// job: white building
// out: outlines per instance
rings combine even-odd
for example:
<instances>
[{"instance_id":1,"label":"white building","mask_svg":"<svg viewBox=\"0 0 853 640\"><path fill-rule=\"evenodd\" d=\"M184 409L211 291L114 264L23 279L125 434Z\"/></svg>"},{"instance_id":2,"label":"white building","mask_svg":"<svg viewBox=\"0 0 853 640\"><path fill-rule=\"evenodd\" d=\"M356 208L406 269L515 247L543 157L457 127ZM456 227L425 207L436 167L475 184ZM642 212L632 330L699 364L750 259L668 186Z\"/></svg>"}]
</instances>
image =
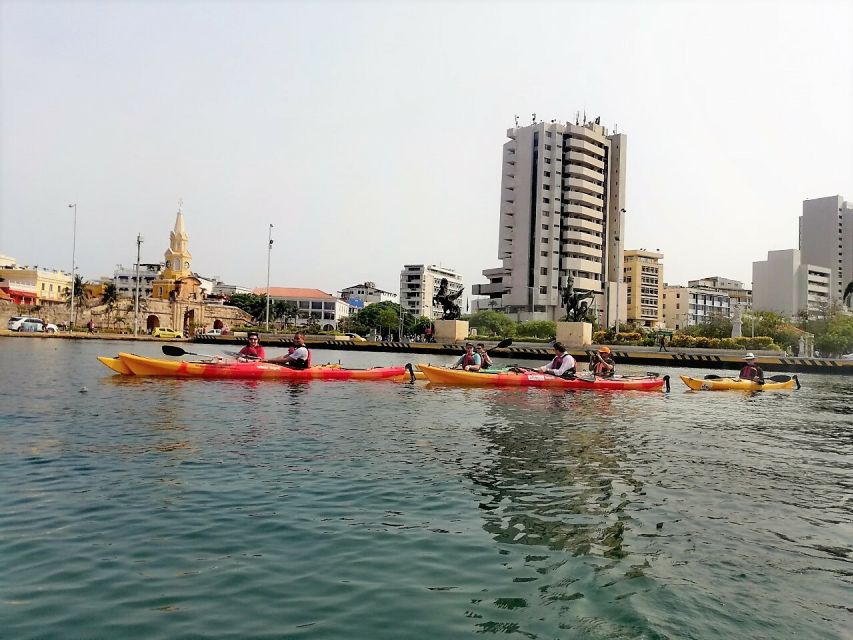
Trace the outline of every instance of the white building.
<instances>
[{"instance_id":1,"label":"white building","mask_svg":"<svg viewBox=\"0 0 853 640\"><path fill-rule=\"evenodd\" d=\"M834 303L841 304L845 286L853 280L853 204L845 201L842 196L837 195L803 201L803 213L799 219L799 246L804 263L826 267L830 270L830 296Z\"/></svg>"},{"instance_id":2,"label":"white building","mask_svg":"<svg viewBox=\"0 0 853 640\"><path fill-rule=\"evenodd\" d=\"M211 295L216 296L229 297L238 294L248 294L253 292L251 288L234 285L230 285L220 281L216 277L216 282L214 283Z\"/></svg>"},{"instance_id":3,"label":"white building","mask_svg":"<svg viewBox=\"0 0 853 640\"><path fill-rule=\"evenodd\" d=\"M812 313L824 313L830 301L830 285L831 273L829 268L804 263L800 251L795 249L769 251L767 260L753 262L753 308L758 311L774 311L792 319L799 311L807 310Z\"/></svg>"},{"instance_id":4,"label":"white building","mask_svg":"<svg viewBox=\"0 0 853 640\"><path fill-rule=\"evenodd\" d=\"M662 313L664 323L669 330L680 330L686 327L707 323L714 318L731 318L731 301L729 295L720 291L696 287L672 286L665 286L663 290Z\"/></svg>"},{"instance_id":5,"label":"white building","mask_svg":"<svg viewBox=\"0 0 853 640\"><path fill-rule=\"evenodd\" d=\"M116 265L112 279L119 296L134 297L136 289L136 264L126 268L122 265ZM152 284L159 276L164 267L164 263L139 263L139 292L140 298L146 298L151 296L153 289Z\"/></svg>"},{"instance_id":6,"label":"white building","mask_svg":"<svg viewBox=\"0 0 853 640\"><path fill-rule=\"evenodd\" d=\"M406 312L419 316L424 316L434 320L442 317L442 306L433 306L433 297L439 292L440 282L445 277L448 281L448 294L454 294L464 289L463 277L452 269L434 265L417 264L419 265L405 265L401 271L400 282L400 303ZM461 297L456 302L462 306L462 301Z\"/></svg>"},{"instance_id":7,"label":"white building","mask_svg":"<svg viewBox=\"0 0 853 640\"><path fill-rule=\"evenodd\" d=\"M346 301L352 306L356 308L362 308L371 304L387 301L397 303L398 298L397 294L385 291L377 288L375 282L367 281L361 284L351 286L341 290L340 294L340 298Z\"/></svg>"},{"instance_id":8,"label":"white building","mask_svg":"<svg viewBox=\"0 0 853 640\"><path fill-rule=\"evenodd\" d=\"M331 331L337 329L338 322L349 315L350 308L347 302L317 289L303 288L270 287L269 291L271 301L291 302L295 305L299 313L295 324L303 326L315 321L324 331ZM255 288L252 293L266 296L267 288Z\"/></svg>"},{"instance_id":9,"label":"white building","mask_svg":"<svg viewBox=\"0 0 853 640\"><path fill-rule=\"evenodd\" d=\"M511 128L507 132L508 141L503 145L498 256L503 266L482 271L490 283L473 286L474 295L488 296L488 301L478 301L477 308L493 308L517 315L518 319L538 319L559 320L564 314L560 289L569 273L574 275L574 288L593 292L595 308L601 321L610 325L616 322L616 297L622 281L625 199L626 135L609 132L598 120L582 123L537 122L528 126ZM622 286L619 316L626 318L625 294Z\"/></svg>"},{"instance_id":10,"label":"white building","mask_svg":"<svg viewBox=\"0 0 853 640\"><path fill-rule=\"evenodd\" d=\"M688 287L695 288L706 289L727 294L729 297L731 305L739 305L747 307L751 307L752 297L752 291L745 288L742 282L717 276L712 276L688 281Z\"/></svg>"}]
</instances>

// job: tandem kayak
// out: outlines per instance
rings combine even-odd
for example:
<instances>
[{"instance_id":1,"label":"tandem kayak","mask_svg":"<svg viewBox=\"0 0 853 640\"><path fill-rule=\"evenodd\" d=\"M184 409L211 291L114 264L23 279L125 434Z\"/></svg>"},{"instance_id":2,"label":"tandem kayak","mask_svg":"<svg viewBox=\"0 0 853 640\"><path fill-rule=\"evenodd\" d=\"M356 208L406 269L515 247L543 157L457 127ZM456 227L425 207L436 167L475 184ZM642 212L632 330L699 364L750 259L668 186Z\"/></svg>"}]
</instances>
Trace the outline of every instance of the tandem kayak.
<instances>
[{"instance_id":1,"label":"tandem kayak","mask_svg":"<svg viewBox=\"0 0 853 640\"><path fill-rule=\"evenodd\" d=\"M338 365L320 365L301 370L292 369L269 363L227 361L197 362L157 359L121 352L117 358L99 357L100 361L114 371L123 375L177 377L211 379L227 379L314 380L383 380L408 381L412 379L410 366L380 367L369 369L350 369L342 368Z\"/></svg>"},{"instance_id":2,"label":"tandem kayak","mask_svg":"<svg viewBox=\"0 0 853 640\"><path fill-rule=\"evenodd\" d=\"M780 375L766 378L763 384L746 379L717 377L705 379L694 378L686 376L680 376L683 382L692 390L733 390L750 391L773 390L800 388L800 384L797 376L790 376Z\"/></svg>"},{"instance_id":3,"label":"tandem kayak","mask_svg":"<svg viewBox=\"0 0 853 640\"><path fill-rule=\"evenodd\" d=\"M418 369L423 372L429 382L440 384L463 386L528 386L573 389L612 390L661 390L665 387L669 391L669 376L660 377L655 375L632 377L617 376L612 378L588 377L565 378L532 371L517 372L513 371L494 373L477 373L419 364Z\"/></svg>"}]
</instances>

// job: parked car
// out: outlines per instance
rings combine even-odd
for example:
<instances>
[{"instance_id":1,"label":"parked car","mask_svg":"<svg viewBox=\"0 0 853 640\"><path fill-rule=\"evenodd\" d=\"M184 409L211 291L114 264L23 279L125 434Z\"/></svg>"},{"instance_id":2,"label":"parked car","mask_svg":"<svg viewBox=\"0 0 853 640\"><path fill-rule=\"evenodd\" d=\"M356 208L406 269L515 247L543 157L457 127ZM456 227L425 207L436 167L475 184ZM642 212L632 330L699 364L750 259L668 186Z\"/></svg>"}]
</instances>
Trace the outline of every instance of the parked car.
<instances>
[{"instance_id":1,"label":"parked car","mask_svg":"<svg viewBox=\"0 0 853 640\"><path fill-rule=\"evenodd\" d=\"M41 319L36 317L18 316L14 316L9 319L7 326L10 331L25 332L41 332L56 333L58 329L57 325L51 323L47 323Z\"/></svg>"},{"instance_id":2,"label":"parked car","mask_svg":"<svg viewBox=\"0 0 853 640\"><path fill-rule=\"evenodd\" d=\"M351 341L358 342L362 342L367 341L365 338L355 333L345 333L345 334Z\"/></svg>"},{"instance_id":3,"label":"parked car","mask_svg":"<svg viewBox=\"0 0 853 640\"><path fill-rule=\"evenodd\" d=\"M183 332L168 328L156 327L152 332L152 337L169 338L184 338Z\"/></svg>"},{"instance_id":4,"label":"parked car","mask_svg":"<svg viewBox=\"0 0 853 640\"><path fill-rule=\"evenodd\" d=\"M209 329L209 330L203 333L202 335L207 336L219 336L223 335L223 331L220 329Z\"/></svg>"}]
</instances>

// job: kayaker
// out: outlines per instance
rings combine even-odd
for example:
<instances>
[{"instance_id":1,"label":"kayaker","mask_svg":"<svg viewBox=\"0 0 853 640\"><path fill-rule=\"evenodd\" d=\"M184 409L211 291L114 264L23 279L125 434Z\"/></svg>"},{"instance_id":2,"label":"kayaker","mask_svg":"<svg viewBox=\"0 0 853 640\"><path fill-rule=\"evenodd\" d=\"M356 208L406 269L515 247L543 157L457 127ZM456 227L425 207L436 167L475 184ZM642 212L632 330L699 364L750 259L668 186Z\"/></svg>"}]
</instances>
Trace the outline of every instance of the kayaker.
<instances>
[{"instance_id":1,"label":"kayaker","mask_svg":"<svg viewBox=\"0 0 853 640\"><path fill-rule=\"evenodd\" d=\"M483 343L478 343L476 350L480 356L481 360L480 370L488 369L492 365L492 361Z\"/></svg>"},{"instance_id":2,"label":"kayaker","mask_svg":"<svg viewBox=\"0 0 853 640\"><path fill-rule=\"evenodd\" d=\"M475 372L480 370L482 362L480 355L474 351L474 345L471 343L466 343L465 347L466 351L456 362L451 368L454 369L461 367L463 370L468 371Z\"/></svg>"},{"instance_id":3,"label":"kayaker","mask_svg":"<svg viewBox=\"0 0 853 640\"><path fill-rule=\"evenodd\" d=\"M555 356L550 363L535 370L560 377L574 376L576 370L576 363L574 359L567 351L564 345L559 342L555 342L554 346Z\"/></svg>"},{"instance_id":4,"label":"kayaker","mask_svg":"<svg viewBox=\"0 0 853 640\"><path fill-rule=\"evenodd\" d=\"M755 356L750 352L745 355L743 359L744 359L746 363L740 372L739 378L747 380L754 380L756 381L763 380L764 376L763 370L755 363Z\"/></svg>"},{"instance_id":5,"label":"kayaker","mask_svg":"<svg viewBox=\"0 0 853 640\"><path fill-rule=\"evenodd\" d=\"M610 377L614 375L615 371L615 362L613 359L609 346L603 346L590 358L589 370L593 372L595 376L602 377Z\"/></svg>"},{"instance_id":6,"label":"kayaker","mask_svg":"<svg viewBox=\"0 0 853 640\"><path fill-rule=\"evenodd\" d=\"M266 358L265 350L263 346L260 345L259 338L259 334L256 332L249 332L247 336L247 345L240 350L237 357L238 361L245 362L251 360L262 360Z\"/></svg>"},{"instance_id":7,"label":"kayaker","mask_svg":"<svg viewBox=\"0 0 853 640\"><path fill-rule=\"evenodd\" d=\"M311 359L310 352L305 345L304 333L298 332L294 335L293 344L289 349L287 355L267 360L267 362L289 367L295 369L305 369L311 366Z\"/></svg>"}]
</instances>

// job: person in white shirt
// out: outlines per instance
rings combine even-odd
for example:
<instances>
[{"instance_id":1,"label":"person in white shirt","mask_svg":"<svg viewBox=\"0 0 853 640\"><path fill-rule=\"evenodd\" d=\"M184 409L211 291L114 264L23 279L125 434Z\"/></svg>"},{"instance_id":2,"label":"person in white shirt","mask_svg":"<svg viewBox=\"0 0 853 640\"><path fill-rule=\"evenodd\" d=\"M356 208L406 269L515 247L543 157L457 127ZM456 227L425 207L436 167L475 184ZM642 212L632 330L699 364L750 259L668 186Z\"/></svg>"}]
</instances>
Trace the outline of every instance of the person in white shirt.
<instances>
[{"instance_id":1,"label":"person in white shirt","mask_svg":"<svg viewBox=\"0 0 853 640\"><path fill-rule=\"evenodd\" d=\"M267 362L296 369L304 369L311 366L311 359L310 352L305 345L304 333L299 332L294 335L293 344L287 355L267 360Z\"/></svg>"},{"instance_id":2,"label":"person in white shirt","mask_svg":"<svg viewBox=\"0 0 853 640\"><path fill-rule=\"evenodd\" d=\"M562 376L573 375L576 370L576 363L574 359L567 351L564 345L557 341L554 345L555 356L550 363L537 369L537 371L557 376Z\"/></svg>"}]
</instances>

